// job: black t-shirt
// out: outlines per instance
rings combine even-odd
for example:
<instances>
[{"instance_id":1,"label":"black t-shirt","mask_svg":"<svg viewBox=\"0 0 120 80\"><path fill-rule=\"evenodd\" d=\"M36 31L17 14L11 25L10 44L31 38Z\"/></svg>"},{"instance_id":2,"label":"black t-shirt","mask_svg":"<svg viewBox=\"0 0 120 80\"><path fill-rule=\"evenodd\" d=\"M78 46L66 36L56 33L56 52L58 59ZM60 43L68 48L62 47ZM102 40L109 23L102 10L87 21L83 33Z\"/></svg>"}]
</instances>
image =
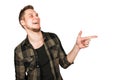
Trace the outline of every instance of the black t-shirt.
<instances>
[{"instance_id":1,"label":"black t-shirt","mask_svg":"<svg viewBox=\"0 0 120 80\"><path fill-rule=\"evenodd\" d=\"M49 59L45 50L44 44L43 46L39 47L41 48L36 49L38 56L38 61L40 68L40 75L41 73L40 77L41 75L41 80L53 80L53 76L51 71Z\"/></svg>"}]
</instances>

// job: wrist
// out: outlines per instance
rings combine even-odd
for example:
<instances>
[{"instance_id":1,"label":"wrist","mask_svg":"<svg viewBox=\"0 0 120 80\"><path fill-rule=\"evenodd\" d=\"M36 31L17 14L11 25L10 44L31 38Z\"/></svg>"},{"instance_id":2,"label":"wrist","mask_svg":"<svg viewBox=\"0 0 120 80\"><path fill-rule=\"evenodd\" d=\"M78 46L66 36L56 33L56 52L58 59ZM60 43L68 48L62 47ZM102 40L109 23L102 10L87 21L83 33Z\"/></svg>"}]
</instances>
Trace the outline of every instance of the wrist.
<instances>
[{"instance_id":1,"label":"wrist","mask_svg":"<svg viewBox=\"0 0 120 80\"><path fill-rule=\"evenodd\" d=\"M75 48L78 50L80 50L81 49L78 44L75 44Z\"/></svg>"}]
</instances>

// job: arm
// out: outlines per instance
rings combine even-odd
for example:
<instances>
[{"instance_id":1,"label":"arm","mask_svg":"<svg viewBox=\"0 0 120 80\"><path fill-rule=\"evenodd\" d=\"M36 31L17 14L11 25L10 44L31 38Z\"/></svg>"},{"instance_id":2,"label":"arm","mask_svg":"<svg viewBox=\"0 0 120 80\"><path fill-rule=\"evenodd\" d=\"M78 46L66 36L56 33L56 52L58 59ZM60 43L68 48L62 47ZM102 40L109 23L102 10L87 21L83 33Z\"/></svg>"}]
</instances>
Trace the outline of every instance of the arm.
<instances>
[{"instance_id":1,"label":"arm","mask_svg":"<svg viewBox=\"0 0 120 80\"><path fill-rule=\"evenodd\" d=\"M65 52L63 48L60 40L56 34L52 34L54 35L52 36L54 41L56 44L57 49L58 53L58 57L59 61L55 63L58 63L59 63L61 67L65 69L71 65L70 61L69 63L67 59L67 54ZM58 65L59 64L57 64L57 65Z\"/></svg>"},{"instance_id":2,"label":"arm","mask_svg":"<svg viewBox=\"0 0 120 80\"><path fill-rule=\"evenodd\" d=\"M15 49L14 59L15 67L15 74L16 80L25 80L25 68L23 60L23 56L21 51L17 49Z\"/></svg>"},{"instance_id":3,"label":"arm","mask_svg":"<svg viewBox=\"0 0 120 80\"><path fill-rule=\"evenodd\" d=\"M74 63L73 62L75 59L77 55L80 50L80 49L88 47L88 45L91 39L93 38L97 38L97 36L91 36L85 37L81 37L82 33L82 32L81 30L78 36L75 44L72 50L68 53L67 58L67 59L70 63Z\"/></svg>"}]
</instances>

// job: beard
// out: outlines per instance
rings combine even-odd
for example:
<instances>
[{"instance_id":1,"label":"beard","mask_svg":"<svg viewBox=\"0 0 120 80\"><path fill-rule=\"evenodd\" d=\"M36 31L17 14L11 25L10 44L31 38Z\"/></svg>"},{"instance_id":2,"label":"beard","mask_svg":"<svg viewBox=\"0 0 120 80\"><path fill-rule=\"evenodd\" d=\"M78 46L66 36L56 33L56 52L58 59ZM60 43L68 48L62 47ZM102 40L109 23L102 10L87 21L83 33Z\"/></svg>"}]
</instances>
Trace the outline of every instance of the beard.
<instances>
[{"instance_id":1,"label":"beard","mask_svg":"<svg viewBox=\"0 0 120 80\"><path fill-rule=\"evenodd\" d=\"M27 27L28 30L35 32L39 32L41 28L40 27L38 28L31 28Z\"/></svg>"},{"instance_id":2,"label":"beard","mask_svg":"<svg viewBox=\"0 0 120 80\"><path fill-rule=\"evenodd\" d=\"M30 29L34 32L39 32L40 31L40 27L39 29Z\"/></svg>"}]
</instances>

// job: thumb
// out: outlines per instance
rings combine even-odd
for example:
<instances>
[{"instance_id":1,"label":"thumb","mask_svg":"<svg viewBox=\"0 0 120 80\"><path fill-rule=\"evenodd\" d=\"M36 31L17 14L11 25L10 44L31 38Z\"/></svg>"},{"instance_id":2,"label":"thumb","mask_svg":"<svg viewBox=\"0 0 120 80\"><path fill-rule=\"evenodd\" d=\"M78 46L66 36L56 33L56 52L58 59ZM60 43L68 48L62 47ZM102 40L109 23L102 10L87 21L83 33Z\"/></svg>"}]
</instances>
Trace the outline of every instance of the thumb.
<instances>
[{"instance_id":1,"label":"thumb","mask_svg":"<svg viewBox=\"0 0 120 80\"><path fill-rule=\"evenodd\" d=\"M80 38L82 34L82 31L80 31L79 34Z\"/></svg>"}]
</instances>

